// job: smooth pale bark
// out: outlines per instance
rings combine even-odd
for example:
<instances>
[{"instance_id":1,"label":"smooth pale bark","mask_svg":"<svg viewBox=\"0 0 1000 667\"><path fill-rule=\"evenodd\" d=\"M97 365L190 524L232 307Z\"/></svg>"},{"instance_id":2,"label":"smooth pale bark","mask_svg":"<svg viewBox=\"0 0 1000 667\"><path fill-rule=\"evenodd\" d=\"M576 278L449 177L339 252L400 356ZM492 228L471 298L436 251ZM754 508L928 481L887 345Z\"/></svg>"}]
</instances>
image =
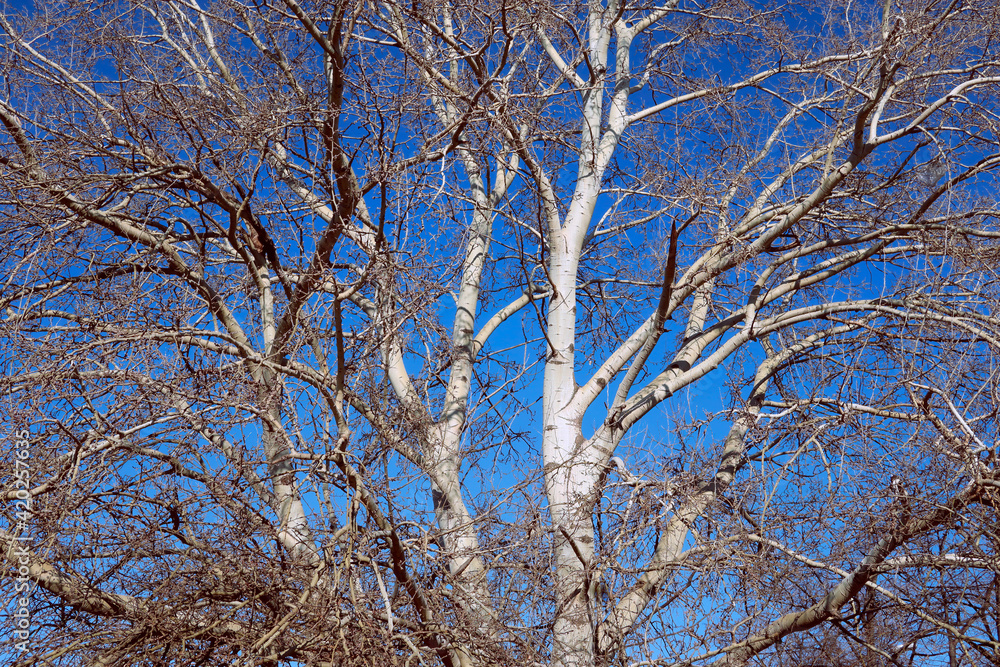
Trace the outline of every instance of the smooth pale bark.
<instances>
[{"instance_id":1,"label":"smooth pale bark","mask_svg":"<svg viewBox=\"0 0 1000 667\"><path fill-rule=\"evenodd\" d=\"M598 629L598 644L601 651L607 653L630 631L642 612L668 577L671 565L677 561L682 552L692 524L732 483L743 461L744 439L759 413L766 391L770 375L784 358L766 360L757 370L754 385L755 389L740 416L735 420L724 442L716 474L709 480L676 511L662 531L653 554L646 566L645 571ZM698 314L703 323L708 300L706 296L704 310ZM689 327L700 324L696 320Z\"/></svg>"},{"instance_id":2,"label":"smooth pale bark","mask_svg":"<svg viewBox=\"0 0 1000 667\"><path fill-rule=\"evenodd\" d=\"M344 409L342 302L360 307L379 336L380 362L416 443L411 445L360 401L355 406L388 445L414 463L427 478L448 581L442 587L460 609L469 639L444 638L442 617L408 571L406 546L347 454L338 448L332 457L389 543L389 568L412 602L422 641L445 665L486 663L485 648L508 641L497 633L487 567L462 482L463 456L477 355L500 323L536 298L548 297L541 444L554 551L551 665L589 667L608 658L624 642L683 557L693 527L733 481L744 455L744 439L759 412L769 376L781 363L839 333L864 328L864 312L905 318L916 312L997 344L967 317L912 300L826 302L775 313L761 309L873 258L902 235L928 229L916 223L936 200L929 196L907 223L888 224L851 242L858 245L801 272L788 269L797 259L833 250L837 241L823 240L782 254L759 273L746 300L709 325L717 278L770 252L773 243L826 201L874 148L915 132L939 109L978 87L999 81L975 73L888 133L878 134L890 96L908 82L889 62L875 85L852 84L865 98L851 128L840 126L762 186L744 218L728 220L738 181L753 175L784 130L829 101L825 93L798 105L780 120L758 154L746 162L722 203L717 238L673 286L666 278L660 304L580 387L576 379L578 271L584 246L598 233L592 217L599 204L605 172L628 126L676 106L715 94L726 96L775 76L821 72L820 67L857 59L874 76L878 48L765 68L736 83L692 91L629 113L629 99L649 78L633 78L630 49L635 37L669 14L676 4L625 12L613 1L585 6L584 57L568 63L539 22L529 28L562 77L552 91L569 82L579 104L579 134L572 196L562 202L553 183L565 184L566 175L547 172L547 163L532 156L533 137L505 117L500 81L515 70L487 72L488 47L477 53L462 40L470 33L452 28L451 7L390 6L383 16L403 53L419 68L442 130L403 165L441 160L442 194L448 160L456 155L467 183L448 187L471 205L457 288L444 397L437 415L407 373L407 350L398 337L407 317L399 312L393 262L380 252L381 231L366 208L365 192L333 130L325 147L336 195L322 191L275 137L262 138L259 149L277 176L323 223L298 275L288 276L236 232L253 239L254 222L245 203L201 175L179 170L178 177L231 217L228 252L245 263L258 291L263 350L240 328L244 325L170 236L49 186L31 137L23 132L13 108L0 101L0 116L28 173L61 210L157 253L200 299L229 338L224 354L240 357L257 390L252 411L259 419L267 477L246 471L250 486L275 513L277 537L288 553L315 561L315 551L280 407L283 374L329 389L332 376L317 343L313 349L322 369L303 368L294 358L308 322L308 301L320 292L335 294L338 350L336 399L329 402L338 424L338 447L350 441ZM753 393L719 448L717 470L670 514L646 566L605 620L594 617L595 545L593 514L612 455L630 428L657 406L770 332L831 316L855 318L802 339L759 367ZM518 161L474 152L463 128L481 111L500 127L502 154L516 153L533 179L542 208L547 286L533 286L477 329L483 274L487 271L497 206L518 172ZM836 616L837 607L856 594L905 535L882 539L860 566L807 611L782 616L749 639L724 649L722 664L742 664L784 636ZM170 29L162 21L163 39L196 75L198 90L215 101L238 104L244 94L210 29L215 17L196 6L163 4L174 12L197 11L200 20L190 23L209 54L201 65L196 47L170 40ZM344 55L354 33L331 20L314 18L294 0L283 3L320 47L329 90L320 110L326 131L336 125L345 88ZM33 571L43 587L89 613L129 618L145 611L134 598L87 590L72 576ZM331 254L342 237L352 241L377 269L369 298L330 279ZM692 305L681 344L645 385L632 392L661 337L665 318L685 303ZM205 424L188 403L163 390L174 410L239 468L245 467L231 444ZM80 78L61 68L55 71L103 123L118 111ZM583 415L610 383L624 374L606 418L589 439L582 428ZM807 192L774 203L791 180L826 162ZM287 59L274 58L302 103L308 101ZM949 185L993 167L1000 158L991 156L949 180ZM375 570L391 636L395 617L379 569ZM492 189L480 170L484 160L495 159L498 176ZM272 283L284 288L288 308L277 318ZM154 153L122 143L153 166L167 168ZM836 165L833 153L853 140L849 158ZM272 56L249 25L248 37L264 56ZM42 63L36 47L22 40L19 47ZM906 530L912 535L937 525L929 520ZM471 96L464 78L471 71L479 89ZM953 405L951 411L975 438ZM943 433L948 426L927 416Z\"/></svg>"},{"instance_id":3,"label":"smooth pale bark","mask_svg":"<svg viewBox=\"0 0 1000 667\"><path fill-rule=\"evenodd\" d=\"M591 79L581 91L581 136L575 189L563 225L558 225L553 203L550 208L548 277L552 291L546 324L548 348L543 382L542 449L545 484L554 537L556 611L553 626L553 667L589 667L594 664L594 621L590 587L593 563L594 539L591 511L601 468L601 458L582 433L583 411L572 404L577 388L575 372L576 314L576 284L580 256L598 198L603 174L622 130L624 94L613 109L611 127L602 135L604 84L612 26L605 12L615 10L592 3L588 23L588 48ZM618 46L619 53L624 52L627 66L628 43ZM618 77L628 73L619 70Z\"/></svg>"},{"instance_id":4,"label":"smooth pale bark","mask_svg":"<svg viewBox=\"0 0 1000 667\"><path fill-rule=\"evenodd\" d=\"M549 270L553 294L550 303L547 332L550 347L544 377L542 449L546 490L554 533L556 570L555 575L557 613L553 627L553 665L593 665L592 623L588 584L589 569L593 558L594 540L590 511L592 496L599 474L598 463L581 432L582 413L569 409L576 387L574 370L576 253L557 251L553 248ZM556 246L568 242L562 233L555 237Z\"/></svg>"},{"instance_id":5,"label":"smooth pale bark","mask_svg":"<svg viewBox=\"0 0 1000 667\"><path fill-rule=\"evenodd\" d=\"M493 208L506 191L510 181L510 174L501 168L496 185L491 192L487 193L478 163L465 151L461 151L473 200L475 204L456 303L456 312L453 327L451 369L443 407L437 425L428 435L426 464L433 473L433 504L438 525L443 534L443 544L449 559L449 569L462 594L462 605L477 619L479 632L488 636L494 615L491 598L486 579L486 567L479 553L479 542L473 518L463 498L461 478L462 451L461 447L472 383L473 367L477 350L475 333L476 315L484 265L489 254L492 234Z\"/></svg>"}]
</instances>

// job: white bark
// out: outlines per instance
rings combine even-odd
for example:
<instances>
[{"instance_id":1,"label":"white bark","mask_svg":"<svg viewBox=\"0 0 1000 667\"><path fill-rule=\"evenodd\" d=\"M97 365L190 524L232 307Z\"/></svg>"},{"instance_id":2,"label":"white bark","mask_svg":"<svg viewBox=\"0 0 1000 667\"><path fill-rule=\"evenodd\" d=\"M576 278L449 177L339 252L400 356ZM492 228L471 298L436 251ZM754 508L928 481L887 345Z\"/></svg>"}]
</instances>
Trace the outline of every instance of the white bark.
<instances>
[{"instance_id":1,"label":"white bark","mask_svg":"<svg viewBox=\"0 0 1000 667\"><path fill-rule=\"evenodd\" d=\"M866 264L922 257L929 267L962 242L991 257L993 207L961 201L955 186L1000 167L976 129L961 136L980 152L923 192L904 184L915 175L905 157L883 186L916 199L906 212L859 186L919 132L943 146L932 125L949 108L968 114L998 81L995 61L961 63L960 70L926 71L886 14L874 47L852 34L850 48L802 62L749 62L738 80L694 84L666 70L665 59L694 33L657 44L679 2L648 7L612 0L565 8L539 7L539 20L508 4L495 14L444 4L334 4L323 17L293 0L278 11L235 5L209 9L190 1L142 7L156 44L203 99L177 121L180 136L197 113L248 136L245 152L257 166L192 160L118 130L132 120L97 78L47 56L44 40L21 39L3 16L4 50L31 63L25 75L69 98L102 136L74 138L66 125L61 135L0 100L0 120L9 138L0 168L40 196L23 229L51 216L67 229L90 225L138 250L121 267L145 271L184 292L212 332L185 321L142 329L45 303L60 299L75 276L5 284L3 325L29 322L45 335L182 347L222 359L251 389L229 404L161 386L154 393L164 413L108 435L90 429L79 448L52 458L54 473L28 492L34 499L56 492L65 472L124 451L126 441L171 421L210 443L242 476L270 519L283 557L312 566L275 624L249 646L263 651L291 626L321 627L339 603L338 577L345 576L353 620L337 620L337 630L358 619L409 661L486 667L513 644L551 655L551 667L584 667L635 658L635 636L674 572L707 552L722 560L743 541L775 548L795 562L839 577L804 611L780 614L726 646L708 645L697 659L744 665L784 636L830 621L863 587L878 591L873 576L896 567L992 567L995 557L891 555L894 549L952 519L998 485L988 435L958 397L930 382L909 384L913 406L828 396L766 395L772 376L828 344L855 343L887 322L940 328L973 344L1000 348L994 312L916 293L844 295L835 279ZM766 536L738 532L702 541L695 527L717 518L746 459L750 429L766 416L774 429L812 408L903 422L907 429L939 432L925 449L971 479L961 492L875 542L853 569ZM631 494L623 515L658 482L675 493L674 480L624 471L622 443L643 417L727 363L745 364L758 363L751 390L711 453L714 468L658 509L656 547L619 568L623 538L610 550L596 548L594 524L611 488ZM464 477L481 469L464 457L494 445L471 441L494 425L475 411L477 398L508 419L490 400L514 381L496 379L491 336L523 309L537 309L545 345L539 437L548 526L527 528L521 544L492 533L513 503L480 510ZM634 184L614 170L642 161L624 142L659 114L688 113L700 100L739 117L738 95L772 95L779 110L727 147L716 184ZM699 219L682 245L680 276L593 278L588 247L679 212ZM457 247L456 279L406 303L408 250L392 246L386 210L395 196L432 228L439 210L451 218L427 235ZM589 284L648 286L655 309L628 304L623 339L599 359L579 329L583 274ZM135 621L153 610L141 597L87 589L81 579L40 561L31 574L50 593L91 614ZM544 638L523 639L523 610L492 585L538 556L533 574L553 587L538 594ZM326 527L302 489L319 479L348 497L350 528ZM260 427L259 458L247 464L235 436L210 421L220 403ZM109 363L99 374L23 373L9 384L105 380L152 388ZM151 445L127 451L207 488L211 478ZM315 398L312 432L327 451L294 451L292 425ZM376 444L365 455L389 457L380 489L351 448L366 437ZM406 475L430 495L422 506L386 509ZM372 119L398 113L397 138L348 136ZM146 216L130 203L141 189L171 201L157 215ZM290 220L277 254L256 214ZM455 317L441 334L433 298L454 295ZM735 21L691 6L677 25ZM955 4L911 36L917 46L961 7ZM426 325L432 339L419 372L412 332ZM622 579L599 615L598 585L609 572ZM253 190L264 181L278 193L261 214ZM378 70L372 52L405 59L405 68ZM432 245L415 273L451 259ZM659 79L653 103L637 108L638 92ZM253 80L260 60L282 84ZM173 197L201 216L197 234ZM212 137L192 146L212 154L225 140ZM88 170L103 159L117 166L90 179ZM358 568L374 570L365 601ZM379 95L398 93L399 109L383 108ZM290 61L275 33L302 50ZM498 236L509 225L535 242ZM600 223L610 179L615 203ZM166 532L193 548L194 538L174 528ZM664 164L686 160L653 146ZM41 136L67 142L60 157ZM508 554L521 547L535 552L513 563ZM843 191L864 193L839 210ZM508 265L489 273L500 247ZM307 387L292 401L287 394L295 381ZM500 276L518 262L524 278ZM660 201L628 209L630 197ZM229 265L246 272L235 289ZM315 74L298 69L311 57L318 63ZM940 91L922 83L946 74ZM588 378L576 377L586 362L596 368ZM326 642L302 631L302 645ZM379 541L366 556L350 549ZM323 610L307 619L306 600ZM364 382L379 384L368 402ZM484 313L484 297L502 305ZM199 632L197 613L184 629ZM61 171L86 174L78 183ZM638 532L652 534L652 518Z\"/></svg>"}]
</instances>

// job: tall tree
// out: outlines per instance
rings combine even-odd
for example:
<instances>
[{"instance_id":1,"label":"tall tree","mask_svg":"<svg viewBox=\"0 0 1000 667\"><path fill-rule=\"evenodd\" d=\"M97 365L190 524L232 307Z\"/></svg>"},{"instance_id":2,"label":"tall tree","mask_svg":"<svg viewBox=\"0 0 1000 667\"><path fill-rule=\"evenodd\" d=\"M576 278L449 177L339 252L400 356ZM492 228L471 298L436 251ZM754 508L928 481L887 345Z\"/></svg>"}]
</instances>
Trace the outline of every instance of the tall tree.
<instances>
[{"instance_id":1,"label":"tall tree","mask_svg":"<svg viewBox=\"0 0 1000 667\"><path fill-rule=\"evenodd\" d=\"M996 272L1000 9L987 0L790 3L593 0L589 2L261 2L174 0L163 2L61 2L2 14L1 169L3 424L11 438L28 432L28 478L14 450L2 452L6 524L0 533L12 577L23 576L20 547L30 544L32 635L26 645L8 637L3 650L19 664L116 665L735 665L828 659L863 664L984 664L1000 656L997 444L1000 307Z\"/></svg>"}]
</instances>

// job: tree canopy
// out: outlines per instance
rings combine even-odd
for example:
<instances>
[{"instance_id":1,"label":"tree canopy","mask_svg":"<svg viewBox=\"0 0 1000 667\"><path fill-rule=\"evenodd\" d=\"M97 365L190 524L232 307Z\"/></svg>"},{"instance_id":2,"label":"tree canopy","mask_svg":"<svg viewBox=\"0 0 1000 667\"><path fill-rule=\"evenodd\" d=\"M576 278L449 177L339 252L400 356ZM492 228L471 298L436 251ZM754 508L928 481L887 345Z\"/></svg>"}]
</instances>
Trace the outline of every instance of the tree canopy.
<instances>
[{"instance_id":1,"label":"tree canopy","mask_svg":"<svg viewBox=\"0 0 1000 667\"><path fill-rule=\"evenodd\" d=\"M17 665L400 665L487 666L982 665L1000 660L998 383L1000 343L998 186L1000 89L1000 4L986 0L851 2L437 0L65 2L0 10L0 175L2 431L27 446L0 450L6 573L24 578L18 548L29 547L31 638L5 637L0 652Z\"/></svg>"}]
</instances>

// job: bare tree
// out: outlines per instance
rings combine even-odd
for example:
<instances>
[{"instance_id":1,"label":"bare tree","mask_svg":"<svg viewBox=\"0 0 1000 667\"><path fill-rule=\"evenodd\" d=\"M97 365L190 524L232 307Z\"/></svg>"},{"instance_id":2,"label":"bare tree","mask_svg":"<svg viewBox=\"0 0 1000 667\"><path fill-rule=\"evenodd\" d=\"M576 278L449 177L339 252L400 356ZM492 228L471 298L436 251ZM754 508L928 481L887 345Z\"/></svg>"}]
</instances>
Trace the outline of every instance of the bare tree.
<instances>
[{"instance_id":1,"label":"bare tree","mask_svg":"<svg viewBox=\"0 0 1000 667\"><path fill-rule=\"evenodd\" d=\"M769 5L737 2L301 2L61 2L3 15L2 169L4 431L28 434L30 474L4 449L4 544L10 575L31 580L32 638L5 637L5 655L22 665L499 665L990 664L1000 655L997 444L1000 301L997 278L998 6L984 0Z\"/></svg>"}]
</instances>

